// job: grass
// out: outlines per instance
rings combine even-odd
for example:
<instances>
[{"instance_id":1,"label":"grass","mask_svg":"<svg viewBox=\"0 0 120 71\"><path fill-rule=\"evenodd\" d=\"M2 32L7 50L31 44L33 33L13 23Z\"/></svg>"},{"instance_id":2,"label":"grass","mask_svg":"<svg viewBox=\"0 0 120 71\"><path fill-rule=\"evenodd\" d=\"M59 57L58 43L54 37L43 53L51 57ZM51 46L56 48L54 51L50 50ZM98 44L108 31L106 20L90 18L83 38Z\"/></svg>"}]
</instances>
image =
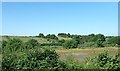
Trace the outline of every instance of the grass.
<instances>
[{"instance_id":1,"label":"grass","mask_svg":"<svg viewBox=\"0 0 120 71\"><path fill-rule=\"evenodd\" d=\"M118 48L116 47L111 47L97 48L87 48L81 49L83 48L70 49L66 49L61 46L52 46L54 47L58 47L56 48L52 48L55 49L58 54L62 60L69 60L69 58L73 58L73 60L80 61L80 62L83 61L81 62L85 61L86 58L89 57L87 58L96 56L101 53L105 50L108 51L109 55L113 56L114 55L118 53ZM35 37L30 37L16 36L10 36L10 38L18 38L25 42L29 40L30 39L34 39L38 41L40 43L49 43L51 42L46 40L48 39ZM7 40L7 38L3 36L4 37L0 36L0 41L5 40ZM70 40L72 38L68 38L58 37L60 39ZM52 39L51 41L53 41Z\"/></svg>"},{"instance_id":2,"label":"grass","mask_svg":"<svg viewBox=\"0 0 120 71\"><path fill-rule=\"evenodd\" d=\"M34 39L38 41L40 43L51 43L48 41L46 40L48 39L35 37L30 37L18 36L10 36L10 38L16 38L20 39L25 42L29 40L30 39ZM0 41L5 40L7 40L7 37L3 36L0 36L0 38L3 38L1 39L0 40Z\"/></svg>"},{"instance_id":3,"label":"grass","mask_svg":"<svg viewBox=\"0 0 120 71\"><path fill-rule=\"evenodd\" d=\"M70 40L72 38L70 38L58 37L59 40L63 39L66 40Z\"/></svg>"},{"instance_id":4,"label":"grass","mask_svg":"<svg viewBox=\"0 0 120 71\"><path fill-rule=\"evenodd\" d=\"M88 58L96 56L105 51L108 51L109 55L112 56L116 54L118 54L118 48L117 47L113 48L114 47L111 47L107 48L94 48L80 49L56 49L56 51L59 55L61 59L66 61L67 60L71 57L73 58L73 60L78 61L82 62L80 61L84 62L86 58Z\"/></svg>"}]
</instances>

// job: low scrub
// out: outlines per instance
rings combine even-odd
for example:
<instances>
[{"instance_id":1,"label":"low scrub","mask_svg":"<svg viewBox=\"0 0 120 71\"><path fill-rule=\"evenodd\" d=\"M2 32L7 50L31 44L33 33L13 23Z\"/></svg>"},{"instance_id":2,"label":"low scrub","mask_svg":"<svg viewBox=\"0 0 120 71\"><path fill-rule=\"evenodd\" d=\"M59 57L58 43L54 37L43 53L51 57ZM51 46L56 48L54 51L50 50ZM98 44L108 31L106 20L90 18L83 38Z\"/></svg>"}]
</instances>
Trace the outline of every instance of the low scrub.
<instances>
[{"instance_id":1,"label":"low scrub","mask_svg":"<svg viewBox=\"0 0 120 71\"><path fill-rule=\"evenodd\" d=\"M62 69L66 68L66 67L65 63L59 60L59 57L55 51L51 49L47 49L45 48L40 50L33 49L35 50L29 50L29 52L26 52L21 55L11 54L6 54L4 55L3 53L2 67L2 71L15 71L20 70L24 71L28 70L33 71L33 70L48 69L48 70L51 69L49 70L54 69L52 70Z\"/></svg>"}]
</instances>

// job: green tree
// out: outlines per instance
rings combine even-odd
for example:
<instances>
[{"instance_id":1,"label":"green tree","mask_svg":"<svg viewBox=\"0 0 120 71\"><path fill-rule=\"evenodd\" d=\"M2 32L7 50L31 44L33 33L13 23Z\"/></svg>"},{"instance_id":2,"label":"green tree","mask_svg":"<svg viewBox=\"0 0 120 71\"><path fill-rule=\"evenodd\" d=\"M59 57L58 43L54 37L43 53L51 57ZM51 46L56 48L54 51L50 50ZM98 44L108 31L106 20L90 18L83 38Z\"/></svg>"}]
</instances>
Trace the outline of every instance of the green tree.
<instances>
[{"instance_id":1,"label":"green tree","mask_svg":"<svg viewBox=\"0 0 120 71\"><path fill-rule=\"evenodd\" d=\"M60 39L62 40L58 40L58 43L62 45L65 41L64 39Z\"/></svg>"},{"instance_id":2,"label":"green tree","mask_svg":"<svg viewBox=\"0 0 120 71\"><path fill-rule=\"evenodd\" d=\"M73 40L78 44L80 44L81 40L81 37L77 35L73 37Z\"/></svg>"},{"instance_id":3,"label":"green tree","mask_svg":"<svg viewBox=\"0 0 120 71\"><path fill-rule=\"evenodd\" d=\"M102 34L99 34L95 35L95 36L93 40L93 42L100 40L103 42L105 41L105 36Z\"/></svg>"},{"instance_id":4,"label":"green tree","mask_svg":"<svg viewBox=\"0 0 120 71\"><path fill-rule=\"evenodd\" d=\"M77 48L78 44L78 42L74 40L66 40L64 44L63 42L63 47L68 48L68 49L71 48Z\"/></svg>"},{"instance_id":5,"label":"green tree","mask_svg":"<svg viewBox=\"0 0 120 71\"><path fill-rule=\"evenodd\" d=\"M34 48L38 46L39 46L39 42L38 41L34 39L31 39L29 40L25 43L26 47L25 45L26 49L29 48Z\"/></svg>"},{"instance_id":6,"label":"green tree","mask_svg":"<svg viewBox=\"0 0 120 71\"><path fill-rule=\"evenodd\" d=\"M43 33L39 33L39 37L44 38L44 34Z\"/></svg>"},{"instance_id":7,"label":"green tree","mask_svg":"<svg viewBox=\"0 0 120 71\"><path fill-rule=\"evenodd\" d=\"M58 37L54 34L49 34L45 36L47 37L46 38L54 39L58 40Z\"/></svg>"},{"instance_id":8,"label":"green tree","mask_svg":"<svg viewBox=\"0 0 120 71\"><path fill-rule=\"evenodd\" d=\"M120 37L118 36L114 37L113 35L111 38L108 38L107 42L110 46L112 44L117 45L115 44L120 45Z\"/></svg>"},{"instance_id":9,"label":"green tree","mask_svg":"<svg viewBox=\"0 0 120 71\"><path fill-rule=\"evenodd\" d=\"M104 47L103 42L101 39L98 39L96 43L97 43L97 47Z\"/></svg>"},{"instance_id":10,"label":"green tree","mask_svg":"<svg viewBox=\"0 0 120 71\"><path fill-rule=\"evenodd\" d=\"M70 33L66 34L67 33L58 33L58 36L61 37L67 38L71 37Z\"/></svg>"}]
</instances>

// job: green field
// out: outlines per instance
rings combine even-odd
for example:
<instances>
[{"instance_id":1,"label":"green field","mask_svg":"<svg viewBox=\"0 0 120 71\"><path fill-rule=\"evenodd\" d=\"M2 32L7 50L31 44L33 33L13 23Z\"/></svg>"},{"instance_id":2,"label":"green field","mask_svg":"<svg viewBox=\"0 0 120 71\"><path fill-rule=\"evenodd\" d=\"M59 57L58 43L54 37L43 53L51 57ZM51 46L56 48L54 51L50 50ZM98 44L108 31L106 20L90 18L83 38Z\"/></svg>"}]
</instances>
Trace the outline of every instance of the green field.
<instances>
[{"instance_id":1,"label":"green field","mask_svg":"<svg viewBox=\"0 0 120 71\"><path fill-rule=\"evenodd\" d=\"M116 47L111 47L97 48L80 48L66 49L61 46L56 46L55 47L56 47L58 48L54 48L52 49L55 49L56 53L57 52L61 59L66 61L67 60L70 58L74 58L72 59L78 61L82 62L80 61L85 61L86 58L88 58L96 56L101 53L105 51L108 51L109 55L112 56L116 54L118 54L118 48ZM43 38L35 37L31 37L17 36L12 36L9 38L17 38L25 42L31 39L35 39L36 40L40 43L52 43L50 42L55 41L56 43L56 41L51 39L51 41L47 41L47 39ZM58 37L60 41L60 39L70 40L72 38L68 38ZM0 40L0 41L5 40L7 40L7 37L3 37L5 36L1 37L0 38L3 38L1 39ZM53 48L55 46L49 46Z\"/></svg>"},{"instance_id":2,"label":"green field","mask_svg":"<svg viewBox=\"0 0 120 71\"><path fill-rule=\"evenodd\" d=\"M1 36L0 42L0 46L2 41L2 45L0 48L2 47L2 56L0 53L0 64L2 61L2 65L3 71L6 71L7 69L10 71L14 69L14 70L35 69L56 69L54 70L61 69L71 69L69 70L76 69L119 69L120 65L119 57L118 56L119 50L118 46L119 44L117 39L119 38L114 36L110 37L105 37L105 36L101 34L95 35L90 35L84 36L74 35L62 37L53 35L48 35L43 37L35 36Z\"/></svg>"}]
</instances>

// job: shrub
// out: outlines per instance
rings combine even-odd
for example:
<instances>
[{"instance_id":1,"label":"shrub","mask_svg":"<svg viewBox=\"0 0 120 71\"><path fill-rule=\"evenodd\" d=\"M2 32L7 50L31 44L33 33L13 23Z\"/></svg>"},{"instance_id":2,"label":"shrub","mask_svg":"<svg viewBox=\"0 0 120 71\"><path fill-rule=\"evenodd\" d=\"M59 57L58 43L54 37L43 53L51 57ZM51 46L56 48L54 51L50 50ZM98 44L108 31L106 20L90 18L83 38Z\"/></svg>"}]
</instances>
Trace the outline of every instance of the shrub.
<instances>
[{"instance_id":1,"label":"shrub","mask_svg":"<svg viewBox=\"0 0 120 71\"><path fill-rule=\"evenodd\" d=\"M4 71L14 71L21 70L23 71L26 70L24 71L28 70L32 71L42 69L52 69L56 70L66 68L66 67L65 63L59 60L59 57L55 51L55 50L45 48L40 50L36 49L32 50L34 49L32 49L27 52L22 52L24 53L20 55L14 54L3 54L2 69Z\"/></svg>"},{"instance_id":2,"label":"shrub","mask_svg":"<svg viewBox=\"0 0 120 71\"><path fill-rule=\"evenodd\" d=\"M96 43L94 42L87 42L83 44L80 44L80 47L97 47Z\"/></svg>"},{"instance_id":3,"label":"shrub","mask_svg":"<svg viewBox=\"0 0 120 71\"><path fill-rule=\"evenodd\" d=\"M57 43L42 43L41 46L61 46L61 44Z\"/></svg>"},{"instance_id":4,"label":"shrub","mask_svg":"<svg viewBox=\"0 0 120 71\"><path fill-rule=\"evenodd\" d=\"M58 43L62 45L65 41L64 39L60 39L62 40L58 40Z\"/></svg>"},{"instance_id":5,"label":"shrub","mask_svg":"<svg viewBox=\"0 0 120 71\"><path fill-rule=\"evenodd\" d=\"M44 38L44 34L43 33L39 33L39 36L38 37Z\"/></svg>"},{"instance_id":6,"label":"shrub","mask_svg":"<svg viewBox=\"0 0 120 71\"><path fill-rule=\"evenodd\" d=\"M109 56L107 52L104 52L100 54L96 57L91 60L93 62L100 68L98 69L120 69L119 64L120 66L120 63L118 55L112 56L114 57Z\"/></svg>"},{"instance_id":7,"label":"shrub","mask_svg":"<svg viewBox=\"0 0 120 71\"><path fill-rule=\"evenodd\" d=\"M46 38L58 40L58 37L54 34L49 34L44 37Z\"/></svg>"},{"instance_id":8,"label":"shrub","mask_svg":"<svg viewBox=\"0 0 120 71\"><path fill-rule=\"evenodd\" d=\"M7 41L3 41L2 43L3 51L8 50L9 52L13 52L19 50L21 50L22 52L23 44L22 46L23 42L19 39L14 38L12 39L11 39Z\"/></svg>"},{"instance_id":9,"label":"shrub","mask_svg":"<svg viewBox=\"0 0 120 71\"><path fill-rule=\"evenodd\" d=\"M63 47L68 48L77 48L78 44L78 42L74 40L66 40L64 44L63 43Z\"/></svg>"},{"instance_id":10,"label":"shrub","mask_svg":"<svg viewBox=\"0 0 120 71\"><path fill-rule=\"evenodd\" d=\"M104 47L103 42L101 39L99 39L96 41L97 47Z\"/></svg>"},{"instance_id":11,"label":"shrub","mask_svg":"<svg viewBox=\"0 0 120 71\"><path fill-rule=\"evenodd\" d=\"M25 44L25 48L27 49L28 48L32 49L30 48L34 48L38 46L39 46L39 45L38 41L34 39L32 39L28 40Z\"/></svg>"}]
</instances>

